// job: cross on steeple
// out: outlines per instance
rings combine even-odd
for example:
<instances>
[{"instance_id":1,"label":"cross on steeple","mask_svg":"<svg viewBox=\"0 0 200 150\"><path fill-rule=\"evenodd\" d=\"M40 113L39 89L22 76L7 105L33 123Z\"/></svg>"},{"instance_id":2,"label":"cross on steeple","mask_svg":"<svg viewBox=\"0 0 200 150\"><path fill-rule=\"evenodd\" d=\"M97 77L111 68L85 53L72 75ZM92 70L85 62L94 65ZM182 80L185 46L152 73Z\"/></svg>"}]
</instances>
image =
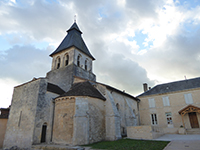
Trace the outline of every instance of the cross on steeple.
<instances>
[{"instance_id":1,"label":"cross on steeple","mask_svg":"<svg viewBox=\"0 0 200 150\"><path fill-rule=\"evenodd\" d=\"M74 15L74 22L76 22L76 15Z\"/></svg>"}]
</instances>

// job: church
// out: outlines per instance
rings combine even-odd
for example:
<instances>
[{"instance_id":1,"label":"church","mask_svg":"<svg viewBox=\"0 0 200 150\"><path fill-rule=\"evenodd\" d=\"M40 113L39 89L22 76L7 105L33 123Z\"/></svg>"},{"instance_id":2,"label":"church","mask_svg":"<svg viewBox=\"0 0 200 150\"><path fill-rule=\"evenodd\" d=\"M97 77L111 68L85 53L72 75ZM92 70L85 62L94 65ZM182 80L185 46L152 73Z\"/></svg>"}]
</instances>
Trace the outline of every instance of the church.
<instances>
[{"instance_id":1,"label":"church","mask_svg":"<svg viewBox=\"0 0 200 150\"><path fill-rule=\"evenodd\" d=\"M127 135L127 126L139 126L139 114L138 109L140 100L133 96L108 85L96 81L96 76L93 72L93 62L95 59L90 52L82 37L82 33L75 21L72 26L67 30L67 34L66 36L56 50L50 54L52 61L51 70L46 75L46 77L34 78L30 81L15 87L14 90L6 132L3 147L8 148L15 146L22 148L29 148L33 145L41 143L49 143L69 145L82 145L96 142L104 140L117 140Z\"/></svg>"}]
</instances>

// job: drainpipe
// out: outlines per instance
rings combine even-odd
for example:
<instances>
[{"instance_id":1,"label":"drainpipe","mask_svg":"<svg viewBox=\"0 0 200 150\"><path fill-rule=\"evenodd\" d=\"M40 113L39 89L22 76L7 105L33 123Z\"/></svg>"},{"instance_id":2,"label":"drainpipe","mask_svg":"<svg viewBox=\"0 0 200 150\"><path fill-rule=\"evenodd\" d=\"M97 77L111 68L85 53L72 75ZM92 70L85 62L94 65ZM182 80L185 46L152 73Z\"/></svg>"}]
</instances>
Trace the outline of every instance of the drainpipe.
<instances>
[{"instance_id":1,"label":"drainpipe","mask_svg":"<svg viewBox=\"0 0 200 150\"><path fill-rule=\"evenodd\" d=\"M138 115L138 123L140 126L140 118L139 107L139 103L140 101L138 99L137 103Z\"/></svg>"}]
</instances>

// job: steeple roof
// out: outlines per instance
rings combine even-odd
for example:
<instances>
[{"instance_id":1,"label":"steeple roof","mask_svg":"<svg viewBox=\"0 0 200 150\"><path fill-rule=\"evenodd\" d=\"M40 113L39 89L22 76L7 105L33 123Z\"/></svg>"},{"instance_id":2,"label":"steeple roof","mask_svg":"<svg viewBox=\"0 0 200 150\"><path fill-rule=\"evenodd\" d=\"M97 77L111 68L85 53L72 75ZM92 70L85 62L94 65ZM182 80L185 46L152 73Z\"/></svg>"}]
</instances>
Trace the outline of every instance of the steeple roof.
<instances>
[{"instance_id":1,"label":"steeple roof","mask_svg":"<svg viewBox=\"0 0 200 150\"><path fill-rule=\"evenodd\" d=\"M81 35L82 33L76 23L75 21L74 24L69 28L71 29L67 30L68 33L63 40L56 50L51 54L50 53L51 58L53 55L62 51L73 46L74 46L80 50L82 52L94 60L96 59L91 55L91 54L88 49Z\"/></svg>"}]
</instances>

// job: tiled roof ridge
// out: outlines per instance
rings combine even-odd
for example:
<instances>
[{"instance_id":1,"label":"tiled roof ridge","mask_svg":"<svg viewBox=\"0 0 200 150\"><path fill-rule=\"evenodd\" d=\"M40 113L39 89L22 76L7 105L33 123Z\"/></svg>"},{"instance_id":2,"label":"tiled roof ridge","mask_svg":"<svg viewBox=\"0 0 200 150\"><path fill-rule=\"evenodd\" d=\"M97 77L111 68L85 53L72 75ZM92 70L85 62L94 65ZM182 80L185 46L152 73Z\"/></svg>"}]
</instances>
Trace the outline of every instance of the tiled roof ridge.
<instances>
[{"instance_id":1,"label":"tiled roof ridge","mask_svg":"<svg viewBox=\"0 0 200 150\"><path fill-rule=\"evenodd\" d=\"M161 94L180 91L191 89L192 89L200 87L200 77L198 77L196 78L188 79L176 81L167 83L159 84L155 86L149 90L137 96L137 97L144 96L159 94Z\"/></svg>"}]
</instances>

